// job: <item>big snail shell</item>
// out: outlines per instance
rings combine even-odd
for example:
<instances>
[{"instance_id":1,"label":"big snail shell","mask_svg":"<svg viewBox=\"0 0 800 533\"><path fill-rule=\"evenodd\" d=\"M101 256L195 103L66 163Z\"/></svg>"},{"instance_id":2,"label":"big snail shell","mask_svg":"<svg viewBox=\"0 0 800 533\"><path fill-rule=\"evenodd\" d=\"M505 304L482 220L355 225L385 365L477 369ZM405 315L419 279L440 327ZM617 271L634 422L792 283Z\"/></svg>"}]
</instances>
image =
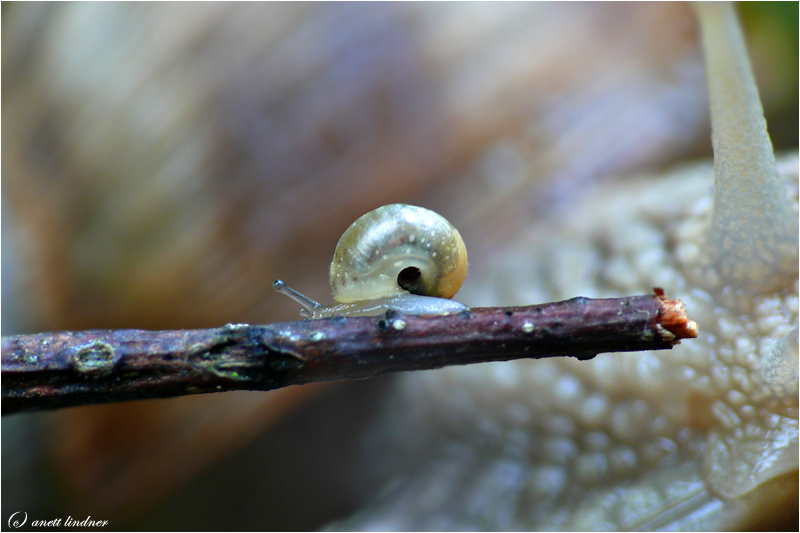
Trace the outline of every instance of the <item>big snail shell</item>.
<instances>
[{"instance_id":1,"label":"big snail shell","mask_svg":"<svg viewBox=\"0 0 800 533\"><path fill-rule=\"evenodd\" d=\"M379 315L391 309L407 314L424 315L437 315L453 313L468 309L463 304L450 300L461 287L467 273L467 252L459 232L442 216L428 209L404 204L390 204L374 210L360 217L344 232L336 247L330 269L330 282L336 306L325 306L294 290L278 279L274 286L276 290L291 297L303 305L302 315L314 318L320 318L336 315L354 316Z\"/></svg>"}]
</instances>

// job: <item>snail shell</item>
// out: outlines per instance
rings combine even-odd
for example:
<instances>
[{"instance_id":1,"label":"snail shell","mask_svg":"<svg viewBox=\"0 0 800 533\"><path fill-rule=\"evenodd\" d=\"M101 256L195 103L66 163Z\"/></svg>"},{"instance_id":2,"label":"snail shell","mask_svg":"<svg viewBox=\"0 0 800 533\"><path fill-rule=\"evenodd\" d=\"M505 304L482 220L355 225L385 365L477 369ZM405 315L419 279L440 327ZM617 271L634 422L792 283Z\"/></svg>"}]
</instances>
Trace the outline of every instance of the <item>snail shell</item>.
<instances>
[{"instance_id":1,"label":"snail shell","mask_svg":"<svg viewBox=\"0 0 800 533\"><path fill-rule=\"evenodd\" d=\"M343 234L336 247L330 269L330 281L334 299L338 305L325 306L298 293L278 280L275 285L276 290L292 297L305 307L305 315L317 318L338 314L351 316L381 314L390 308L406 314L436 315L458 312L468 308L462 304L449 300L460 288L467 273L467 255L465 245L458 231L443 216L424 208L402 204L391 204L379 208L360 217Z\"/></svg>"},{"instance_id":2,"label":"snail shell","mask_svg":"<svg viewBox=\"0 0 800 533\"><path fill-rule=\"evenodd\" d=\"M463 284L467 269L467 255L464 243L458 231L441 215L424 208L401 204L391 204L367 213L355 221L344 233L338 242L330 269L330 282L336 302L344 303L397 295L405 291L415 294L451 299Z\"/></svg>"}]
</instances>

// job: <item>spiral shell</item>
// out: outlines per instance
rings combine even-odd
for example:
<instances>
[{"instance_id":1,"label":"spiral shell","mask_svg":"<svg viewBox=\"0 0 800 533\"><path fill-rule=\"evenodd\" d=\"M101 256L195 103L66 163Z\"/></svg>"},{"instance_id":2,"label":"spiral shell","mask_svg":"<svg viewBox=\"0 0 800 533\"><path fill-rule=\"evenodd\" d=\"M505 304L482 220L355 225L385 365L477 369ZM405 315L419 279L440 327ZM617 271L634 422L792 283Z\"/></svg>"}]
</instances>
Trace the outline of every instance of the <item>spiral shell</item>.
<instances>
[{"instance_id":1,"label":"spiral shell","mask_svg":"<svg viewBox=\"0 0 800 533\"><path fill-rule=\"evenodd\" d=\"M305 308L300 313L310 318L323 318L337 315L352 316L379 315L389 310L418 315L440 315L460 312L469 308L460 303L450 300L461 287L467 273L467 257L465 245L458 231L443 216L424 208L402 204L392 204L378 208L357 219L343 234L336 247L330 269L330 279L335 305L326 306L298 292L279 280L274 283L275 290L295 300Z\"/></svg>"},{"instance_id":2,"label":"spiral shell","mask_svg":"<svg viewBox=\"0 0 800 533\"><path fill-rule=\"evenodd\" d=\"M347 229L338 242L330 269L330 282L335 302L345 303L389 297L408 291L413 294L445 298L452 298L462 285L467 273L467 255L465 245L458 231L443 216L424 208L402 204L392 204L381 207L362 216Z\"/></svg>"}]
</instances>

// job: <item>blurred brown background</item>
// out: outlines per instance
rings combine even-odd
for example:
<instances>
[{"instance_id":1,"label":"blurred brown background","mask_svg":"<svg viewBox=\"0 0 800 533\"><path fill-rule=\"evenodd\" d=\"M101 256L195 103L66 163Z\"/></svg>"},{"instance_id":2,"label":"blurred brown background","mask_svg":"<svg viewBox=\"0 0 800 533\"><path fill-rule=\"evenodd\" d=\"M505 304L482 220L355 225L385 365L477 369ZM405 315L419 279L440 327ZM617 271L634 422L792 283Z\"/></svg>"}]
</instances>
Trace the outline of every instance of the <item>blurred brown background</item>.
<instances>
[{"instance_id":1,"label":"blurred brown background","mask_svg":"<svg viewBox=\"0 0 800 533\"><path fill-rule=\"evenodd\" d=\"M60 329L136 328L173 329L297 319L297 305L270 291L277 276L311 296L328 302L327 269L338 236L360 214L385 203L408 202L436 209L463 233L474 266L505 252L504 241L607 180L711 154L705 86L693 15L685 4L484 4L326 4L119 3L3 4L2 97L2 329L4 334ZM112 520L113 529L310 529L356 511L370 494L347 479L386 379L338 386L314 386L267 393L240 393L75 409L3 419L3 509L41 517L68 515ZM741 6L772 139L777 149L798 147L797 3Z\"/></svg>"}]
</instances>

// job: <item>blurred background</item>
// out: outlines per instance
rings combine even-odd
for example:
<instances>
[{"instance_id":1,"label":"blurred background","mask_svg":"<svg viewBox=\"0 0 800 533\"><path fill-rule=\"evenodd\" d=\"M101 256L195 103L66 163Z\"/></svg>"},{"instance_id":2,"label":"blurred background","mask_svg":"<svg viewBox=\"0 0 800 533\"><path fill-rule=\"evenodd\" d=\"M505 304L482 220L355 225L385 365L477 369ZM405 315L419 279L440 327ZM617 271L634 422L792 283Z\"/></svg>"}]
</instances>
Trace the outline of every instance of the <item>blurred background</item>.
<instances>
[{"instance_id":1,"label":"blurred background","mask_svg":"<svg viewBox=\"0 0 800 533\"><path fill-rule=\"evenodd\" d=\"M564 210L602 182L711 155L705 84L694 16L684 3L386 3L201 3L2 3L2 334L101 328L179 329L299 319L297 305L270 289L277 277L316 299L331 301L326 272L339 235L359 215L387 202L415 203L440 212L460 229L477 272L512 251L510 240L554 210ZM375 489L352 481L363 439L376 415L374 408L392 377L349 384L316 385L264 393L232 393L10 416L2 420L2 519L17 509L37 517L75 516L110 520L114 529L314 529L359 510ZM740 9L773 143L778 151L798 146L798 3L745 3Z\"/></svg>"}]
</instances>

